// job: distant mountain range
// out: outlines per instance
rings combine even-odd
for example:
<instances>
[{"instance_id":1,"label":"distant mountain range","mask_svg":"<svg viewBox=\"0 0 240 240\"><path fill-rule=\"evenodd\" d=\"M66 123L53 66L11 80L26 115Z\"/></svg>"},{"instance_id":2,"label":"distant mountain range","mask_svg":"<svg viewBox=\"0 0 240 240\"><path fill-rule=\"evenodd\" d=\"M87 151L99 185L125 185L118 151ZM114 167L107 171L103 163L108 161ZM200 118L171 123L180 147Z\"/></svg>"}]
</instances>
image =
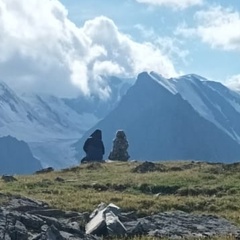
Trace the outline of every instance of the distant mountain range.
<instances>
[{"instance_id":1,"label":"distant mountain range","mask_svg":"<svg viewBox=\"0 0 240 240\"><path fill-rule=\"evenodd\" d=\"M11 136L27 143L34 158L39 159L41 166L46 167L50 166L58 169L78 164L83 155L82 146L87 137L97 128L101 129L103 133L103 138L106 149L105 160L107 158L112 146L112 141L118 129L123 129L129 141L129 152L131 159L144 160L176 160L184 159L226 162L240 161L240 95L218 82L209 81L203 77L192 74L174 78L167 79L154 72L142 72L135 81L110 77L105 78L109 85L109 97L105 99L93 96L87 98L82 96L72 99L63 99L52 96L28 94L22 95L17 94L4 83L0 82L0 137Z\"/></svg>"},{"instance_id":2,"label":"distant mountain range","mask_svg":"<svg viewBox=\"0 0 240 240\"><path fill-rule=\"evenodd\" d=\"M100 128L103 132L103 138L106 149L106 154L105 159L110 151L115 133L118 129L123 129L125 132L129 141L129 152L131 159L144 160L200 160L224 162L240 161L240 95L218 82L208 81L201 76L193 75L187 75L177 78L167 79L158 74L153 72L149 73L143 72L138 77L136 82L128 91L114 110L109 113L105 118L84 134L83 138L74 144L79 159L82 155L82 146L85 140L95 128Z\"/></svg>"},{"instance_id":3,"label":"distant mountain range","mask_svg":"<svg viewBox=\"0 0 240 240\"><path fill-rule=\"evenodd\" d=\"M27 142L34 156L41 161L43 167L63 168L72 165L78 164L78 161L75 157L75 152L71 145L75 142L90 128L94 125L116 106L118 102L130 86L130 83L122 81L115 77L110 77L105 79L110 82L110 96L106 101L96 97L81 97L73 99L62 99L57 97L46 95L27 94L19 95L10 88L3 82L0 82L0 137L11 135L19 140Z\"/></svg>"},{"instance_id":4,"label":"distant mountain range","mask_svg":"<svg viewBox=\"0 0 240 240\"><path fill-rule=\"evenodd\" d=\"M135 80L135 79L128 78L130 79L122 79L115 77L111 76L113 77L105 77L105 80L108 85L109 89L109 95L106 99L102 99L98 96L93 95L86 99L86 97L82 96L72 99L64 99L64 101L69 107L73 109L78 113L80 114L85 113L92 114L98 118L96 119L103 119L109 112L115 108L122 97L128 90L131 87Z\"/></svg>"},{"instance_id":5,"label":"distant mountain range","mask_svg":"<svg viewBox=\"0 0 240 240\"><path fill-rule=\"evenodd\" d=\"M38 170L40 170L42 167L38 159L34 158L32 154L28 145L23 141L18 141L17 139L10 136L5 136L7 137L0 137L0 173L1 175L8 174L31 174Z\"/></svg>"}]
</instances>

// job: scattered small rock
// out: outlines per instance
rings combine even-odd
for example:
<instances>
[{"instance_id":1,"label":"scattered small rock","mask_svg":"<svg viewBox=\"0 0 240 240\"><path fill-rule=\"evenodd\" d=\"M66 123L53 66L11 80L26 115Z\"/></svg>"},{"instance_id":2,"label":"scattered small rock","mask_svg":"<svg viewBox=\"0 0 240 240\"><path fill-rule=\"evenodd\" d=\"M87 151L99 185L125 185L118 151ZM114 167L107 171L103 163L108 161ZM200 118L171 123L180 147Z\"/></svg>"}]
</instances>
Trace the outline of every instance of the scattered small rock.
<instances>
[{"instance_id":1,"label":"scattered small rock","mask_svg":"<svg viewBox=\"0 0 240 240\"><path fill-rule=\"evenodd\" d=\"M65 180L64 179L60 177L56 177L55 180L57 182L65 182Z\"/></svg>"},{"instance_id":2,"label":"scattered small rock","mask_svg":"<svg viewBox=\"0 0 240 240\"><path fill-rule=\"evenodd\" d=\"M52 172L55 170L51 167L47 167L49 168L44 168L35 172L35 174L42 174Z\"/></svg>"},{"instance_id":3,"label":"scattered small rock","mask_svg":"<svg viewBox=\"0 0 240 240\"><path fill-rule=\"evenodd\" d=\"M3 181L6 182L13 182L18 180L14 177L15 176L10 175L3 175L2 178Z\"/></svg>"},{"instance_id":4,"label":"scattered small rock","mask_svg":"<svg viewBox=\"0 0 240 240\"><path fill-rule=\"evenodd\" d=\"M175 166L171 167L170 166L169 171L181 171L185 170L184 167L180 167Z\"/></svg>"},{"instance_id":5,"label":"scattered small rock","mask_svg":"<svg viewBox=\"0 0 240 240\"><path fill-rule=\"evenodd\" d=\"M137 173L144 173L158 171L165 171L165 166L163 165L155 164L151 162L145 161L147 162L144 162L133 169L132 168L132 172Z\"/></svg>"},{"instance_id":6,"label":"scattered small rock","mask_svg":"<svg viewBox=\"0 0 240 240\"><path fill-rule=\"evenodd\" d=\"M102 167L101 163L103 163L103 162L99 163L101 162L91 162L93 163L87 164L86 169L91 170L97 170L102 168Z\"/></svg>"},{"instance_id":7,"label":"scattered small rock","mask_svg":"<svg viewBox=\"0 0 240 240\"><path fill-rule=\"evenodd\" d=\"M46 203L29 199L27 198L16 196L8 196L9 201L2 206L0 210L0 239L9 240L41 240L39 239L45 240L49 239L54 240L54 239L67 240L71 239L78 240L86 239L91 240L97 240L98 238L94 236L90 235L86 235L83 229L78 224L75 219L79 221L86 219L85 213L83 214L76 212L63 211L58 209L50 209Z\"/></svg>"}]
</instances>

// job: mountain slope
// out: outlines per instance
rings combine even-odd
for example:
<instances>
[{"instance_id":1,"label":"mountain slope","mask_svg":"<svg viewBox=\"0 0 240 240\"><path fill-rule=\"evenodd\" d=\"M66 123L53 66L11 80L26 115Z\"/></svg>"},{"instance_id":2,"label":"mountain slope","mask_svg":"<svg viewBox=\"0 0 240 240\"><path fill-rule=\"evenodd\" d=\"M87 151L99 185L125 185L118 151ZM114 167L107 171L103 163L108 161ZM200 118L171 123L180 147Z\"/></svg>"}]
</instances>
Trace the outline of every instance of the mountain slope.
<instances>
[{"instance_id":1,"label":"mountain slope","mask_svg":"<svg viewBox=\"0 0 240 240\"><path fill-rule=\"evenodd\" d=\"M38 159L34 158L32 154L28 145L23 141L18 141L17 139L10 136L6 136L8 137L1 137L0 140L0 174L31 174L38 170L42 168L42 167Z\"/></svg>"},{"instance_id":2,"label":"mountain slope","mask_svg":"<svg viewBox=\"0 0 240 240\"><path fill-rule=\"evenodd\" d=\"M74 159L74 153L71 148L71 144L79 139L85 131L95 124L99 119L94 114L88 113L79 114L67 105L65 103L62 99L52 96L26 95L20 96L10 89L5 83L1 82L0 85L0 136L6 136L10 135L15 137L20 140L26 141L29 145L35 157L36 157L40 160L44 167L49 166L59 168L71 165L76 163L76 159Z\"/></svg>"},{"instance_id":3,"label":"mountain slope","mask_svg":"<svg viewBox=\"0 0 240 240\"><path fill-rule=\"evenodd\" d=\"M220 82L209 81L197 75L192 74L186 75L176 79L164 79L159 75L151 71L150 76L160 83L161 85L166 87L165 82L168 81L168 88L172 90L175 94L178 93L182 96L183 99L187 100L198 113L205 118L213 123L228 134L235 140L240 143L240 125L238 124L240 121L240 95L224 86Z\"/></svg>"},{"instance_id":4,"label":"mountain slope","mask_svg":"<svg viewBox=\"0 0 240 240\"><path fill-rule=\"evenodd\" d=\"M129 141L129 152L131 159L152 160L171 159L169 160L180 159L192 159L212 161L235 161L240 159L240 146L228 133L212 121L203 116L202 112L198 111L196 103L191 99L186 97L183 93L187 88L180 89L180 85L171 83L179 80L175 79L169 80L163 78L154 76L151 74L141 73L138 78L134 86L132 86L116 108L106 117L85 134L83 138L74 145L77 148L79 159L82 154L82 146L84 141L94 129L98 128L103 131L103 138L106 148L106 153L105 159L110 151L115 133L117 129L124 129ZM199 84L200 80L191 78L189 85L195 85ZM213 104L207 109L210 113L213 109ZM186 76L179 81L185 81Z\"/></svg>"},{"instance_id":5,"label":"mountain slope","mask_svg":"<svg viewBox=\"0 0 240 240\"><path fill-rule=\"evenodd\" d=\"M109 98L101 99L93 96L88 98L83 96L75 99L61 99L57 97L46 95L27 94L19 95L9 88L4 82L0 82L0 137L10 135L27 142L35 157L39 159L44 167L51 166L55 168L61 168L77 164L75 157L75 150L70 146L75 142L83 135L83 133L94 125L112 109L126 92L130 85L128 81L113 77L105 78L109 83Z\"/></svg>"},{"instance_id":6,"label":"mountain slope","mask_svg":"<svg viewBox=\"0 0 240 240\"><path fill-rule=\"evenodd\" d=\"M109 77L103 77L106 82L108 86L108 92L109 96L105 98L102 99L98 96L93 95L86 99L86 97L82 96L72 99L63 99L65 103L75 111L81 114L84 112L94 114L98 119L102 119L103 118L112 110L116 107L118 103L125 94L132 84L133 83L133 79L129 79L125 78L121 79L113 76Z\"/></svg>"}]
</instances>

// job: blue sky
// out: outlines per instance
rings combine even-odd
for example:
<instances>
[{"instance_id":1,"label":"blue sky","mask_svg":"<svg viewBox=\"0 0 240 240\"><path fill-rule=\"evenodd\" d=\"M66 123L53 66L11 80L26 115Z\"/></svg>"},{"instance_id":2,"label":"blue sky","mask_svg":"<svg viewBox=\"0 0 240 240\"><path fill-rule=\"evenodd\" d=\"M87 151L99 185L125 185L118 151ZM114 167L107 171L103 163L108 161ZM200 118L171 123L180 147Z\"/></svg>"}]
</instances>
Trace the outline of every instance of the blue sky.
<instances>
[{"instance_id":1,"label":"blue sky","mask_svg":"<svg viewBox=\"0 0 240 240\"><path fill-rule=\"evenodd\" d=\"M235 89L240 90L240 0L117 0L30 0L0 0L0 78L17 91L42 92L70 98L79 94L89 95L96 94L107 98L111 90L102 76L114 75L124 78L135 77L142 71L155 71L166 77L175 77L183 74L194 73L213 80L220 81Z\"/></svg>"},{"instance_id":2,"label":"blue sky","mask_svg":"<svg viewBox=\"0 0 240 240\"><path fill-rule=\"evenodd\" d=\"M209 43L203 43L199 37L184 38L184 36L176 35L176 31L179 26L186 24L192 27L198 27L195 16L200 11L207 11L211 8L222 6L222 8L229 9L236 13L240 14L240 1L234 0L215 0L203 1L202 4L189 6L184 9L175 8L170 5L155 5L140 3L134 0L114 0L110 1L106 0L98 1L100 0L77 1L73 0L60 0L67 8L69 12L69 18L81 27L85 21L96 17L102 15L112 19L121 31L130 35L135 41L149 41L153 42L159 37L172 39L179 51L188 53L183 59L176 54L172 56L177 70L184 73L195 73L216 80L224 81L234 75L240 74L240 47L237 49L228 50L218 47L211 47ZM143 31L147 31L145 37ZM240 21L239 26L238 35L240 30ZM239 46L240 44L240 34L239 36Z\"/></svg>"}]
</instances>

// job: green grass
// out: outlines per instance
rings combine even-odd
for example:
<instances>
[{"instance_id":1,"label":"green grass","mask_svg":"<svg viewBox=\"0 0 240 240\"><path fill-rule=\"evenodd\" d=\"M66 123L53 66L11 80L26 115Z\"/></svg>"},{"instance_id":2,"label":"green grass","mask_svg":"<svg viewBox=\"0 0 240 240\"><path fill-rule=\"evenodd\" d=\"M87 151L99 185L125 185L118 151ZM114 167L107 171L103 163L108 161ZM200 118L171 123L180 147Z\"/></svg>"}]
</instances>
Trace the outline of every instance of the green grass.
<instances>
[{"instance_id":1,"label":"green grass","mask_svg":"<svg viewBox=\"0 0 240 240\"><path fill-rule=\"evenodd\" d=\"M24 176L16 176L18 182L4 183L1 179L0 184L0 189L1 193L17 194L45 201L53 207L60 208L65 210L88 211L92 211L99 203L104 202L108 203L112 202L127 211L134 210L141 216L165 211L178 210L194 213L209 213L224 217L240 226L240 166L237 164L233 165L181 162L165 162L158 165L164 167L164 171L160 171L145 173L133 173L131 170L141 163L132 163L114 162L116 163L94 164L87 164L82 166L44 174ZM59 182L55 180L58 177L64 178L65 182ZM0 203L5 200L0 197Z\"/></svg>"}]
</instances>

